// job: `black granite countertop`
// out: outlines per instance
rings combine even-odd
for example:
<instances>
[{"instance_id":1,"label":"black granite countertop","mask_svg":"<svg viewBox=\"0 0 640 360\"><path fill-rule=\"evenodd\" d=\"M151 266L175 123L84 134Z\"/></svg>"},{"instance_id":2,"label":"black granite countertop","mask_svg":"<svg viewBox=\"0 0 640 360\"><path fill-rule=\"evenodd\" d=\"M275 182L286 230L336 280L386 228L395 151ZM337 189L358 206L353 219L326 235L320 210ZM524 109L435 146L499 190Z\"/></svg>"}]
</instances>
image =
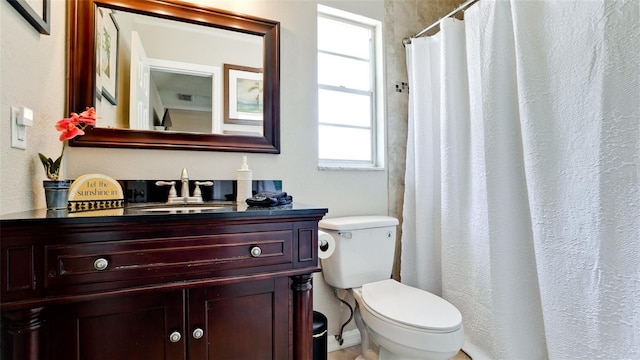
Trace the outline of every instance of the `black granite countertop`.
<instances>
[{"instance_id":1,"label":"black granite countertop","mask_svg":"<svg viewBox=\"0 0 640 360\"><path fill-rule=\"evenodd\" d=\"M134 203L128 204L121 208L95 210L91 211L71 212L64 210L56 210L38 209L27 211L0 215L0 222L11 221L37 221L55 219L66 222L83 221L90 219L97 220L101 218L107 222L109 218L125 219L123 218L138 219L142 217L161 217L170 218L174 217L211 218L241 218L245 217L289 215L324 212L329 211L325 207L296 203L271 207L252 207L242 204L237 206L234 202L215 201L188 205L190 209L179 209L180 205L169 205L165 203Z\"/></svg>"}]
</instances>

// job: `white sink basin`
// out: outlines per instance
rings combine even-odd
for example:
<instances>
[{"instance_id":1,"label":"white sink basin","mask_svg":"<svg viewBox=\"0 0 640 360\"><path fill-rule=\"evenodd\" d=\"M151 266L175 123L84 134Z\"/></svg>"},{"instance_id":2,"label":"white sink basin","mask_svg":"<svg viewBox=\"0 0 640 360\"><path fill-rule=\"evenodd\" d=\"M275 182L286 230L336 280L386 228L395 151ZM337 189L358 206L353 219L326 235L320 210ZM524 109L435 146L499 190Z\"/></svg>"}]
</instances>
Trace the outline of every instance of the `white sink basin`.
<instances>
[{"instance_id":1,"label":"white sink basin","mask_svg":"<svg viewBox=\"0 0 640 360\"><path fill-rule=\"evenodd\" d=\"M196 203L194 204L163 204L147 205L135 208L135 210L145 212L153 212L176 213L198 213L206 211L211 211L227 209L235 205L231 203L210 204L212 203Z\"/></svg>"}]
</instances>

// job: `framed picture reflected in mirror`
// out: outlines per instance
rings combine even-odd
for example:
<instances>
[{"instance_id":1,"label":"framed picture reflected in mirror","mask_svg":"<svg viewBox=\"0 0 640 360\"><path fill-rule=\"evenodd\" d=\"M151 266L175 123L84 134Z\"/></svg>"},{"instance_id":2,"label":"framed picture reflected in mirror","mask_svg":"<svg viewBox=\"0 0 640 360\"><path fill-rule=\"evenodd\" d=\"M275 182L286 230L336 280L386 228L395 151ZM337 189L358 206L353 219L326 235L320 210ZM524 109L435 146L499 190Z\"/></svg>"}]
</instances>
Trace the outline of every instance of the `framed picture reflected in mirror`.
<instances>
[{"instance_id":1,"label":"framed picture reflected in mirror","mask_svg":"<svg viewBox=\"0 0 640 360\"><path fill-rule=\"evenodd\" d=\"M119 28L112 13L104 9L99 8L97 12L97 24L98 30L96 33L96 44L99 45L96 50L98 57L96 64L97 70L96 86L102 89L98 92L113 105L117 105L117 101L118 51L118 34Z\"/></svg>"},{"instance_id":2,"label":"framed picture reflected in mirror","mask_svg":"<svg viewBox=\"0 0 640 360\"><path fill-rule=\"evenodd\" d=\"M263 120L263 111L264 107L263 96L263 73L262 69L228 64L224 64L223 68L224 76L224 122L229 124L260 125Z\"/></svg>"}]
</instances>

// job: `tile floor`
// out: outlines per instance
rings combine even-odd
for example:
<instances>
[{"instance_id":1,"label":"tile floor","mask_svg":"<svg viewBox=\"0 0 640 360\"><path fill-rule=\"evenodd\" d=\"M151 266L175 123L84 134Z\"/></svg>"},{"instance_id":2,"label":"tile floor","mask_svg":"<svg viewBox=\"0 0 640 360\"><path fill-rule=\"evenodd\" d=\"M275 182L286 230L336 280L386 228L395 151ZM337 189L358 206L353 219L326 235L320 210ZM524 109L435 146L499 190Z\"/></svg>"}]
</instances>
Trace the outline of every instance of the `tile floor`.
<instances>
[{"instance_id":1,"label":"tile floor","mask_svg":"<svg viewBox=\"0 0 640 360\"><path fill-rule=\"evenodd\" d=\"M352 360L356 359L359 354L360 349L359 345L352 347L331 352L328 355L328 360ZM451 360L472 360L467 354L461 351Z\"/></svg>"}]
</instances>

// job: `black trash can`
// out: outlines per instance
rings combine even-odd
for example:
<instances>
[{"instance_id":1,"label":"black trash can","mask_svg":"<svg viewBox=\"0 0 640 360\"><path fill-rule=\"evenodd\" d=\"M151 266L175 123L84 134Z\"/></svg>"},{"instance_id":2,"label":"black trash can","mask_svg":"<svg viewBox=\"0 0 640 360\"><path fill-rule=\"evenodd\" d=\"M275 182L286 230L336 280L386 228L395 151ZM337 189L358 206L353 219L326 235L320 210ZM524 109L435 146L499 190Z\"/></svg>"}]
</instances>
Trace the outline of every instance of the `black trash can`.
<instances>
[{"instance_id":1,"label":"black trash can","mask_svg":"<svg viewBox=\"0 0 640 360\"><path fill-rule=\"evenodd\" d=\"M327 319L325 315L317 311L313 311L313 360L327 360Z\"/></svg>"}]
</instances>

